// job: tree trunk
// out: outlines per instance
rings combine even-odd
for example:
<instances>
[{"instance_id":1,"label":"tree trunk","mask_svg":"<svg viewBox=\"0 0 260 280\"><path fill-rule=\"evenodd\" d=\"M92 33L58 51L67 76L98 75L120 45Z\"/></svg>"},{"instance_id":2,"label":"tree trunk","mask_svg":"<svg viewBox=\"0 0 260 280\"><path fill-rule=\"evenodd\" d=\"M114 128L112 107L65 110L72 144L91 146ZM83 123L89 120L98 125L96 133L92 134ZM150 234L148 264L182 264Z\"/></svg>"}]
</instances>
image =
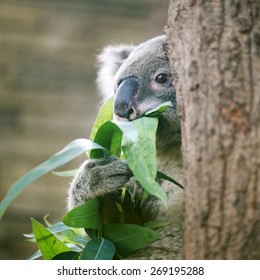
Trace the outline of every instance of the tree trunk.
<instances>
[{"instance_id":1,"label":"tree trunk","mask_svg":"<svg viewBox=\"0 0 260 280\"><path fill-rule=\"evenodd\" d=\"M168 52L173 72L182 124L182 133L185 180L185 218L184 255L186 259L260 259L260 122L260 1L217 0L215 1L171 0L169 14L169 27L165 30L168 37Z\"/></svg>"}]
</instances>

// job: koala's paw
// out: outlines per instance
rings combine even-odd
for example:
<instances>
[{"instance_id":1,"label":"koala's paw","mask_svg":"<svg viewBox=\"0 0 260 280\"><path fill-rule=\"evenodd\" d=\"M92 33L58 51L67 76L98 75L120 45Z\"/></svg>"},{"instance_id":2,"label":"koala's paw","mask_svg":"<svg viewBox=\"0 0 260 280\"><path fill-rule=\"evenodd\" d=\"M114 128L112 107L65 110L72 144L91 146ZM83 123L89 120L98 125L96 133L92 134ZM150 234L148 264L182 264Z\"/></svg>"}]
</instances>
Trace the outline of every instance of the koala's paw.
<instances>
[{"instance_id":1,"label":"koala's paw","mask_svg":"<svg viewBox=\"0 0 260 280\"><path fill-rule=\"evenodd\" d=\"M85 202L86 201L96 197L101 196L109 192L114 191L118 189L128 182L132 174L126 162L116 157L108 157L99 159L85 161L80 167L77 174L73 179L71 183L69 191L68 204L68 208L71 209Z\"/></svg>"}]
</instances>

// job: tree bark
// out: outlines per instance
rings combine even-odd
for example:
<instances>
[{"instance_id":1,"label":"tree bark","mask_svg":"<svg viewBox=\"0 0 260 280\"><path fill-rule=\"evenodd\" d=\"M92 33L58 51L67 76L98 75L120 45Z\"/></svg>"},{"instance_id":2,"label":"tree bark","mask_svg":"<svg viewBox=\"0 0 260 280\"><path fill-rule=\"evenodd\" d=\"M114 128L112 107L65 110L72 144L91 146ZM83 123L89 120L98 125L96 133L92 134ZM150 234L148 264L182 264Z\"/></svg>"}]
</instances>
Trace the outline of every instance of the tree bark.
<instances>
[{"instance_id":1,"label":"tree bark","mask_svg":"<svg viewBox=\"0 0 260 280\"><path fill-rule=\"evenodd\" d=\"M213 1L177 0L172 0L170 4L168 26L166 32L168 39L168 53L173 73L182 125L182 144L185 173L185 218L184 255L186 259L260 259L260 113L260 1L218 0Z\"/></svg>"}]
</instances>

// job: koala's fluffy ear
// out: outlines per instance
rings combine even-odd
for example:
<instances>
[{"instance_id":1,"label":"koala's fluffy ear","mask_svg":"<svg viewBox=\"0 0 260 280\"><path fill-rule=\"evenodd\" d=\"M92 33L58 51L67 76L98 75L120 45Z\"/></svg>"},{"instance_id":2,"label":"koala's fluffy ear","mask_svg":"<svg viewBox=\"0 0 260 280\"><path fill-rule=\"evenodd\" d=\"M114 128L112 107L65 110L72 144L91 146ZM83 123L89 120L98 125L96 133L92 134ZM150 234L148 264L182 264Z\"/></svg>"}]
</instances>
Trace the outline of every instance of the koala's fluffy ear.
<instances>
[{"instance_id":1,"label":"koala's fluffy ear","mask_svg":"<svg viewBox=\"0 0 260 280\"><path fill-rule=\"evenodd\" d=\"M114 93L114 77L117 71L130 54L136 47L132 45L115 45L113 46L107 46L98 56L98 62L99 70L97 76L97 84L99 91L102 96L104 100L106 99Z\"/></svg>"}]
</instances>

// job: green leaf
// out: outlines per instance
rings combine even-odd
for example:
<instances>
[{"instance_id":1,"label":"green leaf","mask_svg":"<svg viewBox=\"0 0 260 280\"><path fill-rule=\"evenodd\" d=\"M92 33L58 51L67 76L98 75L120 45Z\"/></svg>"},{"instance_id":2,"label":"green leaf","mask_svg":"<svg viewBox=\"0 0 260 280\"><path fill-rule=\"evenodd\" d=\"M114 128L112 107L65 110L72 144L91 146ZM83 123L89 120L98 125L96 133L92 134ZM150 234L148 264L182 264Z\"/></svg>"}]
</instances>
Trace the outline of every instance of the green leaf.
<instances>
[{"instance_id":1,"label":"green leaf","mask_svg":"<svg viewBox=\"0 0 260 280\"><path fill-rule=\"evenodd\" d=\"M59 222L55 224L50 226L47 228L50 232L59 236L62 240L63 241L67 243L68 242L73 242L73 243L85 246L86 244L89 240L86 235L84 230L82 229L78 229L68 226L61 222Z\"/></svg>"},{"instance_id":2,"label":"green leaf","mask_svg":"<svg viewBox=\"0 0 260 280\"><path fill-rule=\"evenodd\" d=\"M131 145L138 142L138 131L134 123L134 121L132 122L123 122L114 120L113 123L114 123L119 127L123 134L121 146L125 146L130 144Z\"/></svg>"},{"instance_id":3,"label":"green leaf","mask_svg":"<svg viewBox=\"0 0 260 280\"><path fill-rule=\"evenodd\" d=\"M164 190L155 180L157 172L156 147L156 133L158 122L157 118L142 117L133 121L132 123L136 128L138 135L138 141L130 141L128 136L124 140L125 134L125 130L123 130L123 138L122 142L124 143L123 150L129 167L132 171L135 177L140 183L145 190L149 193L160 198L165 207L167 206L167 196Z\"/></svg>"},{"instance_id":4,"label":"green leaf","mask_svg":"<svg viewBox=\"0 0 260 280\"><path fill-rule=\"evenodd\" d=\"M149 228L151 229L155 229L163 227L170 224L170 222L168 221L155 220L153 221L149 221L144 224L144 226Z\"/></svg>"},{"instance_id":5,"label":"green leaf","mask_svg":"<svg viewBox=\"0 0 260 280\"><path fill-rule=\"evenodd\" d=\"M97 117L92 129L90 136L90 140L94 141L96 134L99 129L104 123L113 119L113 112L114 96L112 96L104 103L100 109Z\"/></svg>"},{"instance_id":6,"label":"green leaf","mask_svg":"<svg viewBox=\"0 0 260 280\"><path fill-rule=\"evenodd\" d=\"M80 259L83 260L112 260L115 253L115 247L113 243L108 240L101 238L102 239L95 238L89 242L88 243L85 247L81 255Z\"/></svg>"},{"instance_id":7,"label":"green leaf","mask_svg":"<svg viewBox=\"0 0 260 280\"><path fill-rule=\"evenodd\" d=\"M66 146L60 151L52 156L46 161L42 163L30 171L21 178L14 184L10 188L5 198L1 201L0 208L0 218L2 217L5 211L11 202L30 184L37 179L51 171L65 164L88 150L95 149L105 149L97 144L89 140L85 139L78 139L73 141Z\"/></svg>"},{"instance_id":8,"label":"green leaf","mask_svg":"<svg viewBox=\"0 0 260 280\"><path fill-rule=\"evenodd\" d=\"M51 172L53 175L61 177L73 177L77 174L78 170L79 169L72 169L74 170L60 171L55 171Z\"/></svg>"},{"instance_id":9,"label":"green leaf","mask_svg":"<svg viewBox=\"0 0 260 280\"><path fill-rule=\"evenodd\" d=\"M116 247L116 249L120 256L125 257L146 246L160 238L160 233L151 229L137 225L131 224L107 224L103 226L103 237L111 241Z\"/></svg>"},{"instance_id":10,"label":"green leaf","mask_svg":"<svg viewBox=\"0 0 260 280\"><path fill-rule=\"evenodd\" d=\"M66 243L69 242L73 242L73 244L76 244L80 246L85 246L89 241L89 239L86 234L84 230L82 228L82 234L77 232L75 228L72 228L74 229L64 231L62 234L64 236L64 240Z\"/></svg>"},{"instance_id":11,"label":"green leaf","mask_svg":"<svg viewBox=\"0 0 260 280\"><path fill-rule=\"evenodd\" d=\"M27 260L34 260L39 258L42 257L42 254L40 250L37 250L34 254L27 258Z\"/></svg>"},{"instance_id":12,"label":"green leaf","mask_svg":"<svg viewBox=\"0 0 260 280\"><path fill-rule=\"evenodd\" d=\"M151 174L151 176L154 180L156 177L157 170L156 147L156 134L158 123L158 118L153 118L143 117L134 121L133 122L137 128L138 132L139 138L138 142L134 144L131 148L131 153L138 154L136 153L141 154L142 160L143 158L142 164L144 163L148 168Z\"/></svg>"},{"instance_id":13,"label":"green leaf","mask_svg":"<svg viewBox=\"0 0 260 280\"><path fill-rule=\"evenodd\" d=\"M71 251L67 246L54 235L47 229L42 225L34 219L32 217L32 220L33 232L40 250L44 259L48 259L49 260L51 259L58 254L62 253L63 252Z\"/></svg>"},{"instance_id":14,"label":"green leaf","mask_svg":"<svg viewBox=\"0 0 260 280\"><path fill-rule=\"evenodd\" d=\"M68 243L66 243L66 246L72 250L74 252L81 252L82 250L83 249L78 246L74 244ZM40 250L36 250L38 251L34 253L34 254L27 258L29 260L34 260L38 258L42 257L42 254ZM70 252L72 251L67 251ZM63 252L66 253L68 252Z\"/></svg>"},{"instance_id":15,"label":"green leaf","mask_svg":"<svg viewBox=\"0 0 260 280\"><path fill-rule=\"evenodd\" d=\"M101 158L107 155L105 153L104 151L109 150L111 155L119 156L121 152L121 145L122 133L120 129L113 122L109 121L108 121L101 125L101 126L96 133L94 140L94 142L100 145L105 148L107 149L105 150L92 150L89 155L89 157L93 159L96 158Z\"/></svg>"},{"instance_id":16,"label":"green leaf","mask_svg":"<svg viewBox=\"0 0 260 280\"><path fill-rule=\"evenodd\" d=\"M72 228L63 224L65 223L59 222L55 224L50 226L47 228L50 232L54 234L56 233L60 233L70 229ZM28 234L22 234L26 237L29 238L33 238L34 236L33 232Z\"/></svg>"},{"instance_id":17,"label":"green leaf","mask_svg":"<svg viewBox=\"0 0 260 280\"><path fill-rule=\"evenodd\" d=\"M72 251L77 252L82 252L82 247L83 247L87 244L85 242L84 246L80 246L77 245L73 243L65 243L67 247L71 249Z\"/></svg>"},{"instance_id":18,"label":"green leaf","mask_svg":"<svg viewBox=\"0 0 260 280\"><path fill-rule=\"evenodd\" d=\"M171 101L168 101L150 110L145 113L145 116L153 117L157 117L162 113L169 107L172 107L172 105Z\"/></svg>"},{"instance_id":19,"label":"green leaf","mask_svg":"<svg viewBox=\"0 0 260 280\"><path fill-rule=\"evenodd\" d=\"M70 251L68 252L63 252L58 254L51 259L53 260L78 260L80 255L80 253L78 252Z\"/></svg>"},{"instance_id":20,"label":"green leaf","mask_svg":"<svg viewBox=\"0 0 260 280\"><path fill-rule=\"evenodd\" d=\"M169 181L183 189L184 187L178 182L165 174L161 172L157 171L157 177L161 179Z\"/></svg>"},{"instance_id":21,"label":"green leaf","mask_svg":"<svg viewBox=\"0 0 260 280\"><path fill-rule=\"evenodd\" d=\"M72 228L68 226L61 222L59 222L57 223L52 225L48 227L48 230L52 233L54 234L63 232L67 230L69 230Z\"/></svg>"},{"instance_id":22,"label":"green leaf","mask_svg":"<svg viewBox=\"0 0 260 280\"><path fill-rule=\"evenodd\" d=\"M102 199L98 198L98 197L88 201L80 206L76 207L67 213L65 215L63 219L64 224L74 227L79 228L81 228L100 229L101 225L101 212L102 200Z\"/></svg>"}]
</instances>

